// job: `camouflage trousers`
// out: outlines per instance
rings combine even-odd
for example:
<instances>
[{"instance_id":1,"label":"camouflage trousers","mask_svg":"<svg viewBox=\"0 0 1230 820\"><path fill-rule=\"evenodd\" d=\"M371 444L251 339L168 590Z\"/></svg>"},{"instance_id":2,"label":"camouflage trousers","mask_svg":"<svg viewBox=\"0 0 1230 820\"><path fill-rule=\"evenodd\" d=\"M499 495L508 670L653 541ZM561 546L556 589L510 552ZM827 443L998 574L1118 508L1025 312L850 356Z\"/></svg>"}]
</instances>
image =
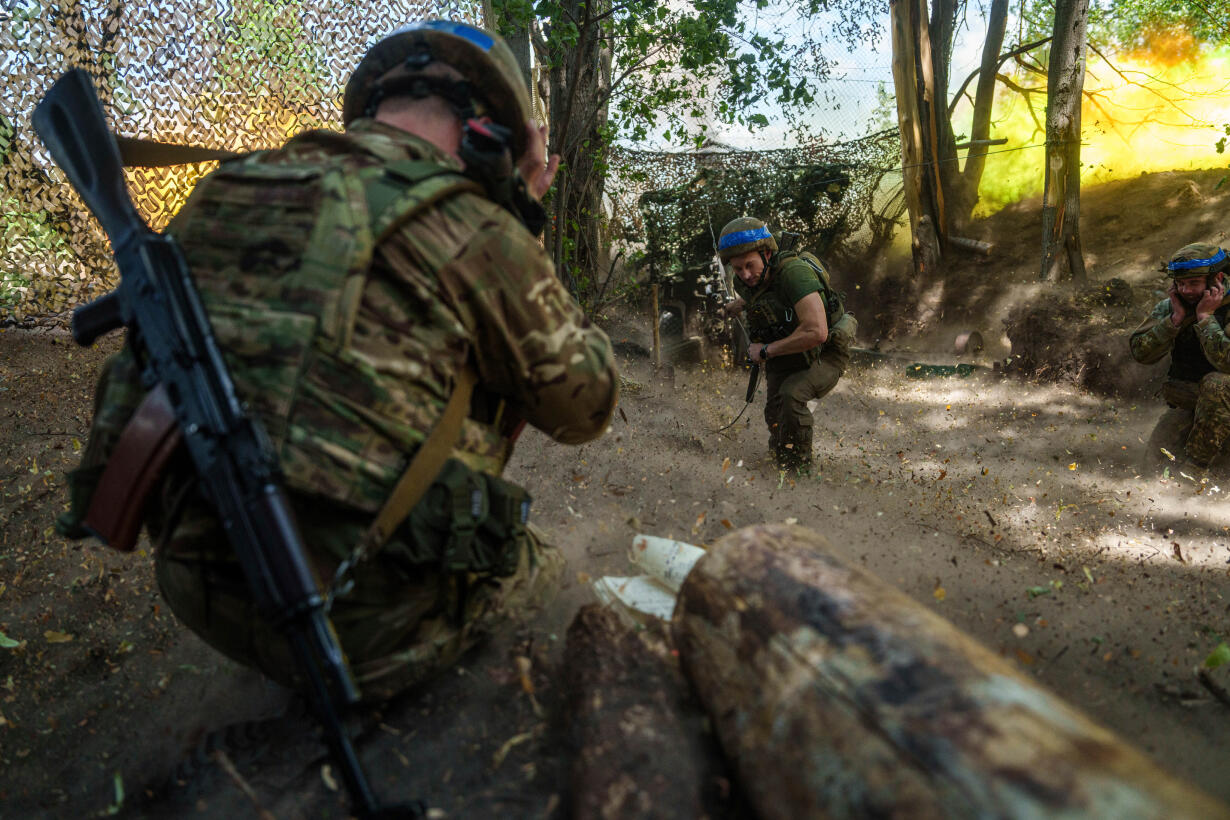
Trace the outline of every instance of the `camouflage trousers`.
<instances>
[{"instance_id":1,"label":"camouflage trousers","mask_svg":"<svg viewBox=\"0 0 1230 820\"><path fill-rule=\"evenodd\" d=\"M330 616L365 700L385 700L455 664L464 653L498 627L528 617L551 600L560 583L565 563L560 551L546 544L538 532L529 526L521 544L517 572L503 578L439 571L433 567L396 565L379 555L354 569L350 576L354 586L334 600ZM296 667L287 642L256 612L239 564L215 520L190 493L192 497L170 530L162 533L158 513L148 523L157 544L155 574L169 608L189 628L221 653L293 688ZM339 563L363 532L368 517L314 503L294 502L295 513L318 578L329 584ZM162 509L171 510L177 501L164 495Z\"/></svg>"},{"instance_id":2,"label":"camouflage trousers","mask_svg":"<svg viewBox=\"0 0 1230 820\"><path fill-rule=\"evenodd\" d=\"M769 447L781 468L809 468L812 460L813 417L807 403L827 395L838 383L848 362L848 356L838 352L825 350L808 368L792 371L766 373L766 401L764 416L769 432Z\"/></svg>"},{"instance_id":3,"label":"camouflage trousers","mask_svg":"<svg viewBox=\"0 0 1230 820\"><path fill-rule=\"evenodd\" d=\"M1163 396L1167 403L1183 412L1190 421L1190 430L1187 434L1185 444L1186 455L1201 465L1207 465L1217 456L1230 433L1230 374L1211 372L1203 377L1200 382L1168 381L1163 386Z\"/></svg>"}]
</instances>

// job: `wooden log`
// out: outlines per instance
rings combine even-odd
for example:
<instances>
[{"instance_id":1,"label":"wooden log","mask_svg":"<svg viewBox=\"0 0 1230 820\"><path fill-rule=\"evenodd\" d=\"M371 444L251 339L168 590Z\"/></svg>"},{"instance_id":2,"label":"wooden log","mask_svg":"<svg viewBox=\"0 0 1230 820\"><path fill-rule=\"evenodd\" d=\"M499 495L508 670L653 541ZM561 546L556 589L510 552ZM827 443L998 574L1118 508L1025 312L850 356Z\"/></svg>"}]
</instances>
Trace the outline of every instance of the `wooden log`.
<instances>
[{"instance_id":1,"label":"wooden log","mask_svg":"<svg viewBox=\"0 0 1230 820\"><path fill-rule=\"evenodd\" d=\"M697 564L683 585L671 626L682 661L754 808L760 818L841 817L965 818L980 817L1227 818L1230 811L1213 798L1161 772L1151 760L1087 718L923 606L873 576L836 560L822 536L794 526L755 526L725 536Z\"/></svg>"},{"instance_id":2,"label":"wooden log","mask_svg":"<svg viewBox=\"0 0 1230 820\"><path fill-rule=\"evenodd\" d=\"M1008 138L999 138L997 139L974 139L959 143L953 146L957 150L962 150L977 146L990 146L1007 144Z\"/></svg>"},{"instance_id":3,"label":"wooden log","mask_svg":"<svg viewBox=\"0 0 1230 820\"><path fill-rule=\"evenodd\" d=\"M949 236L949 242L955 246L963 249L977 252L987 256L994 252L994 244L983 241L965 237Z\"/></svg>"},{"instance_id":4,"label":"wooden log","mask_svg":"<svg viewBox=\"0 0 1230 820\"><path fill-rule=\"evenodd\" d=\"M669 657L668 636L659 628L656 640L652 629L640 638L609 608L593 605L581 608L568 631L563 664L567 683L566 722L573 752L570 770L570 816L576 820L646 817L686 820L704 816L715 818L738 816L741 804L731 796L720 749L705 727L705 715L688 693L686 683Z\"/></svg>"}]
</instances>

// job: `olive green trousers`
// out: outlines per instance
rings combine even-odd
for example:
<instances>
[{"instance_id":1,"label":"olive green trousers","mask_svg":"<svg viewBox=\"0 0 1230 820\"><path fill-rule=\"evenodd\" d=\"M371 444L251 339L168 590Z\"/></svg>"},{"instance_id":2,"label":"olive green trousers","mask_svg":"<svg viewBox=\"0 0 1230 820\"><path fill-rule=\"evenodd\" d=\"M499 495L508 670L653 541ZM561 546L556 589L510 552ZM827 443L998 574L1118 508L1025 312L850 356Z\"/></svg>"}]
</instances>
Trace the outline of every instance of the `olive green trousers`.
<instances>
[{"instance_id":1,"label":"olive green trousers","mask_svg":"<svg viewBox=\"0 0 1230 820\"><path fill-rule=\"evenodd\" d=\"M1221 450L1230 432L1230 374L1212 372L1205 375L1200 382L1168 381L1163 386L1163 396L1168 404L1185 412L1192 426L1185 439L1185 453L1197 463L1207 466Z\"/></svg>"},{"instance_id":2,"label":"olive green trousers","mask_svg":"<svg viewBox=\"0 0 1230 820\"><path fill-rule=\"evenodd\" d=\"M787 469L808 468L812 462L813 418L807 402L824 397L837 385L848 363L848 355L840 351L825 349L809 367L794 371L766 373L766 389L767 397L764 414L769 433L769 446L780 467Z\"/></svg>"},{"instance_id":3,"label":"olive green trousers","mask_svg":"<svg viewBox=\"0 0 1230 820\"><path fill-rule=\"evenodd\" d=\"M380 554L348 573L349 589L335 598L329 615L365 700L385 700L451 666L470 648L500 626L529 617L553 598L566 564L560 551L547 545L533 527L527 527L515 573L502 577L440 571L431 566L408 567L387 561ZM192 500L169 531L160 533L156 521L150 527L157 544L155 576L168 606L185 625L218 651L293 688L299 688L295 663L286 640L256 610L238 562L214 518ZM335 556L347 554L365 527L363 519L338 515L337 509L303 502L293 504L317 576L328 586L339 564Z\"/></svg>"}]
</instances>

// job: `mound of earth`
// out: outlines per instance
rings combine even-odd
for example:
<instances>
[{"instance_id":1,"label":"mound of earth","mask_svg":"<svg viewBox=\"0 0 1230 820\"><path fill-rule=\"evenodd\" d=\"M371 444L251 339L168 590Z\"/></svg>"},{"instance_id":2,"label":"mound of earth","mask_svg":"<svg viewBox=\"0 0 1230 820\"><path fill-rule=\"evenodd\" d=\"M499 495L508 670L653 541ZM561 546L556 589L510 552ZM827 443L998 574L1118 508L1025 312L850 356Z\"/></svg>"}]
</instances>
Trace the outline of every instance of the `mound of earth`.
<instances>
[{"instance_id":1,"label":"mound of earth","mask_svg":"<svg viewBox=\"0 0 1230 820\"><path fill-rule=\"evenodd\" d=\"M1126 338L1165 293L1164 262L1182 245L1199 241L1225 244L1224 213L1230 199L1225 169L1147 174L1082 189L1080 230L1088 277L1085 282L1039 282L1042 225L1040 198L1025 199L969 226L965 234L991 244L994 250L985 255L953 248L944 260L939 277L920 281L911 276L909 259L898 250L867 265L861 260L839 260L836 273L861 323L864 340L884 339L887 349L951 353L951 340L962 330L978 330L987 341L985 359L1009 360L1020 373L1045 380L1061 379L1105 394L1139 398L1156 394L1164 368L1142 368L1130 359Z\"/></svg>"}]
</instances>

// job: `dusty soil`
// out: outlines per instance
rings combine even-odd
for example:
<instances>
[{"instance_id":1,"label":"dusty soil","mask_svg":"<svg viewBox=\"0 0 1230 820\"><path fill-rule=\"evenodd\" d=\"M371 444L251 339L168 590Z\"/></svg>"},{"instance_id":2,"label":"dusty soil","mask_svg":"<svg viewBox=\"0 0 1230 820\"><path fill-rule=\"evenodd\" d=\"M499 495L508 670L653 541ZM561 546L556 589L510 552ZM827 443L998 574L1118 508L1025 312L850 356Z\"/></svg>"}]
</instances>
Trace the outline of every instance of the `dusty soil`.
<instances>
[{"instance_id":1,"label":"dusty soil","mask_svg":"<svg viewBox=\"0 0 1230 820\"><path fill-rule=\"evenodd\" d=\"M791 520L825 533L837 554L874 572L973 635L1178 775L1227 801L1230 709L1199 685L1192 670L1230 633L1230 522L1223 512L1230 481L1223 466L1207 477L1189 476L1146 444L1163 405L1150 394L1159 370L1145 367L1117 398L1071 386L997 378L988 368L968 378L908 379L901 360L853 368L817 409L816 476L792 481L766 463L761 397L737 425L717 433L742 407L744 373L707 365L656 374L645 359L625 359L622 403L608 436L579 448L560 447L533 431L524 435L508 474L535 495L534 518L568 554L571 572L554 605L524 628L510 631L470 655L457 671L357 720L360 750L378 792L394 799L423 798L438 816L552 817L565 815L569 733L557 716L563 698L562 643L574 612L592 599L587 581L601 574L627 574L624 552L638 531L709 544L734 526ZM306 720L286 693L218 656L176 623L158 599L148 554L121 555L92 544L65 542L49 528L65 502L62 473L73 465L88 424L93 374L114 340L91 350L76 349L62 332L9 329L0 334L0 631L15 645L0 649L0 817L81 817L111 812L140 816L251 816L256 804L279 817L345 817L345 801ZM953 362L942 350L976 316L993 325L1034 288L1023 256L970 262L978 277L1004 285L936 303L929 322L898 330L889 344L930 362ZM1150 300L1156 260L1187 241L1218 236L1143 229L1140 237L1119 236L1124 259L1090 268L1131 278L1137 310ZM1155 211L1183 178L1125 182L1119 201L1153 183ZM982 326L989 343L982 365L1010 352L997 327ZM609 324L614 339L645 344L644 330L627 320ZM1198 178L1203 207L1217 207L1216 178ZM1010 236L1030 230L1025 209Z\"/></svg>"}]
</instances>

